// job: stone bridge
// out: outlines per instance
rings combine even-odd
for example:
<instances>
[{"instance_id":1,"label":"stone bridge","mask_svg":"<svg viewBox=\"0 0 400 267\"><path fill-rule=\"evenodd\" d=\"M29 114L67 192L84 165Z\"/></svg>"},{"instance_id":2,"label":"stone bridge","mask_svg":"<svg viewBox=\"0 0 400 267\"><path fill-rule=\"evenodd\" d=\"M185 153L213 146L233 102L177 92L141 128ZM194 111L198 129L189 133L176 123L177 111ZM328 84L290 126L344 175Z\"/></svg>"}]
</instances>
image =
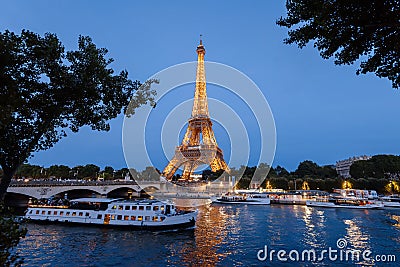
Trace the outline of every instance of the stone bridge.
<instances>
[{"instance_id":1,"label":"stone bridge","mask_svg":"<svg viewBox=\"0 0 400 267\"><path fill-rule=\"evenodd\" d=\"M66 182L62 181L36 181L22 182L13 181L8 188L7 193L19 194L38 199L51 197L59 194L63 194L73 190L85 190L102 195L106 195L115 190L126 188L132 190L132 196L139 196L142 189L135 181L118 181L120 182L108 181L70 181ZM143 189L151 188L160 189L161 183L159 182L146 182L146 184L142 184Z\"/></svg>"}]
</instances>

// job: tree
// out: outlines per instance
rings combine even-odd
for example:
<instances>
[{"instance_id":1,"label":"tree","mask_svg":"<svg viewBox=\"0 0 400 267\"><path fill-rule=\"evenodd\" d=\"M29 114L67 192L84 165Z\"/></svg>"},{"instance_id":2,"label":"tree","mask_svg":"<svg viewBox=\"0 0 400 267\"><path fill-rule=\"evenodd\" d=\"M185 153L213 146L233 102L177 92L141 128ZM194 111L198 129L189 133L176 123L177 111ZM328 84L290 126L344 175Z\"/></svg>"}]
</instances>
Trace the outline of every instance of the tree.
<instances>
[{"instance_id":1,"label":"tree","mask_svg":"<svg viewBox=\"0 0 400 267\"><path fill-rule=\"evenodd\" d=\"M297 177L302 178L306 176L316 176L320 167L315 163L309 160L307 160L302 162L301 162L298 167L294 173Z\"/></svg>"},{"instance_id":2,"label":"tree","mask_svg":"<svg viewBox=\"0 0 400 267\"><path fill-rule=\"evenodd\" d=\"M149 89L152 81L147 81L142 87L140 82L129 80L127 71L122 71L118 74L114 74L114 70L108 67L114 60L106 58L107 48L97 48L90 37L79 36L78 43L78 50L66 52L63 46L55 34L47 33L42 37L24 29L20 35L7 31L0 33L0 164L4 172L0 185L0 200L3 199L8 186L17 168L31 156L32 152L49 149L62 138L67 135L67 129L77 133L81 127L86 125L97 131L106 131L110 129L109 120L115 118L128 104L132 96L133 102L126 111L129 115L133 114L136 107L153 101L153 91Z\"/></svg>"},{"instance_id":3,"label":"tree","mask_svg":"<svg viewBox=\"0 0 400 267\"><path fill-rule=\"evenodd\" d=\"M100 167L96 165L92 164L88 164L84 166L83 167L80 171L80 175L84 178L90 177L91 178L97 178L96 175L98 175L99 171L100 171Z\"/></svg>"},{"instance_id":4,"label":"tree","mask_svg":"<svg viewBox=\"0 0 400 267\"><path fill-rule=\"evenodd\" d=\"M302 49L309 41L314 41L314 46L320 51L320 55L326 59L334 57L336 65L353 64L358 58L362 60L357 74L375 73L379 77L388 78L392 83L392 88L399 88L400 84L400 42L400 2L396 0L361 0L357 1L335 0L286 0L287 15L285 18L281 17L277 22L278 25L289 28L296 27L288 31L288 37L283 41L287 44L295 43Z\"/></svg>"},{"instance_id":5,"label":"tree","mask_svg":"<svg viewBox=\"0 0 400 267\"><path fill-rule=\"evenodd\" d=\"M0 266L19 266L22 262L22 261L15 252L14 248L15 249L19 242L21 238L25 237L26 233L26 228L22 228L15 218L11 213L9 209L5 207L1 202L0 204L0 257Z\"/></svg>"},{"instance_id":6,"label":"tree","mask_svg":"<svg viewBox=\"0 0 400 267\"><path fill-rule=\"evenodd\" d=\"M23 164L21 165L20 165L15 174L19 177L32 178L43 178L45 175L45 171L43 167L37 165Z\"/></svg>"},{"instance_id":7,"label":"tree","mask_svg":"<svg viewBox=\"0 0 400 267\"><path fill-rule=\"evenodd\" d=\"M70 174L71 170L68 166L62 165L51 165L48 170L49 176L53 176L57 178L66 178L70 177Z\"/></svg>"},{"instance_id":8,"label":"tree","mask_svg":"<svg viewBox=\"0 0 400 267\"><path fill-rule=\"evenodd\" d=\"M323 167L319 167L319 169L317 171L318 177L321 178L330 178L337 177L337 173L335 168L328 166L321 166Z\"/></svg>"},{"instance_id":9,"label":"tree","mask_svg":"<svg viewBox=\"0 0 400 267\"><path fill-rule=\"evenodd\" d=\"M379 178L383 178L385 177L393 179L398 179L400 175L400 156L390 155L374 155L371 159L367 160L363 160L357 161L352 164L350 168L350 173L352 177L357 178L372 177Z\"/></svg>"},{"instance_id":10,"label":"tree","mask_svg":"<svg viewBox=\"0 0 400 267\"><path fill-rule=\"evenodd\" d=\"M276 173L278 177L285 177L289 176L289 173L285 168L278 165L275 169L275 173Z\"/></svg>"},{"instance_id":11,"label":"tree","mask_svg":"<svg viewBox=\"0 0 400 267\"><path fill-rule=\"evenodd\" d=\"M157 170L156 168L148 166L148 167L144 168L146 169L142 171L139 178L142 180L149 181L158 181L160 178L160 174Z\"/></svg>"},{"instance_id":12,"label":"tree","mask_svg":"<svg viewBox=\"0 0 400 267\"><path fill-rule=\"evenodd\" d=\"M116 170L115 173L115 178L121 179L125 179L126 175L130 176L129 171L129 169L127 168L123 168L119 170Z\"/></svg>"}]
</instances>

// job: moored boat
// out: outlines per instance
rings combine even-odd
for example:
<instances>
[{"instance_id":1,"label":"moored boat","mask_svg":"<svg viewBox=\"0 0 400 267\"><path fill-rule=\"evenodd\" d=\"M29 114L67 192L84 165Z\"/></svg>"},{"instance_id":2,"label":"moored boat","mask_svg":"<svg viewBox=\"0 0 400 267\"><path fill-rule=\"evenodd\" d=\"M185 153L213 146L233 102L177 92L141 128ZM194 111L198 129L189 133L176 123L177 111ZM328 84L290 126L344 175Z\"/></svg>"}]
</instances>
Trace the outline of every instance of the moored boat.
<instances>
[{"instance_id":1,"label":"moored boat","mask_svg":"<svg viewBox=\"0 0 400 267\"><path fill-rule=\"evenodd\" d=\"M392 195L388 196L380 197L379 200L382 201L383 204L385 208L400 208L400 196L398 195Z\"/></svg>"},{"instance_id":2,"label":"moored boat","mask_svg":"<svg viewBox=\"0 0 400 267\"><path fill-rule=\"evenodd\" d=\"M227 192L229 193L227 193L219 197L213 197L212 199L212 203L227 204L238 204L257 205L269 205L270 203L270 199L268 195L267 194L259 193L244 194Z\"/></svg>"},{"instance_id":3,"label":"moored boat","mask_svg":"<svg viewBox=\"0 0 400 267\"><path fill-rule=\"evenodd\" d=\"M333 192L343 197L344 198L351 198L368 199L375 200L373 199L378 199L378 196L376 191L375 190L371 190L351 189L334 189Z\"/></svg>"},{"instance_id":4,"label":"moored boat","mask_svg":"<svg viewBox=\"0 0 400 267\"><path fill-rule=\"evenodd\" d=\"M81 198L73 200L66 204L51 204L29 205L24 217L29 220L41 222L88 224L89 225L97 225L146 229L170 229L194 227L198 211L187 211L179 210L171 203L154 200L147 200L127 201L119 199L91 198Z\"/></svg>"},{"instance_id":5,"label":"moored boat","mask_svg":"<svg viewBox=\"0 0 400 267\"><path fill-rule=\"evenodd\" d=\"M310 207L336 208L359 209L379 209L383 208L383 204L380 202L375 201L371 201L367 199L358 199L352 198L354 199L346 198L319 198L319 199L307 201L306 205Z\"/></svg>"},{"instance_id":6,"label":"moored boat","mask_svg":"<svg viewBox=\"0 0 400 267\"><path fill-rule=\"evenodd\" d=\"M329 195L328 194L328 193L323 191L317 190L296 190L292 191L288 191L274 192L266 193L270 195L272 205L273 204L277 204L298 205L306 205L307 200L316 200L314 199L321 197Z\"/></svg>"}]
</instances>

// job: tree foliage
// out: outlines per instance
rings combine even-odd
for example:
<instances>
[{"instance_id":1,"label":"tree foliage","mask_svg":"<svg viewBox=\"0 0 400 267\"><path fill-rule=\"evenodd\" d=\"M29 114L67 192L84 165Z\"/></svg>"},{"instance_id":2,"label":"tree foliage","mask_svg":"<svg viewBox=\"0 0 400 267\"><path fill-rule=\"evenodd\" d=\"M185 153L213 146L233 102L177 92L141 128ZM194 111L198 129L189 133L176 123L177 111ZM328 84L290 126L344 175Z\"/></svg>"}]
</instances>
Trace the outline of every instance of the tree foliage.
<instances>
[{"instance_id":1,"label":"tree foliage","mask_svg":"<svg viewBox=\"0 0 400 267\"><path fill-rule=\"evenodd\" d=\"M314 46L319 50L322 57L326 59L335 57L335 64L341 65L346 64L352 64L361 58L360 68L357 70L357 74L375 73L379 77L388 78L392 83L393 88L399 88L400 84L400 36L400 0L357 0L353 1L343 0L286 0L287 16L279 18L276 24L289 28L288 37L284 42L288 44L296 43L301 49L309 42L314 41Z\"/></svg>"},{"instance_id":2,"label":"tree foliage","mask_svg":"<svg viewBox=\"0 0 400 267\"><path fill-rule=\"evenodd\" d=\"M302 162L301 162L298 167L294 173L297 177L313 176L317 176L318 170L320 167L315 163L309 160L307 160Z\"/></svg>"},{"instance_id":3,"label":"tree foliage","mask_svg":"<svg viewBox=\"0 0 400 267\"><path fill-rule=\"evenodd\" d=\"M352 164L350 168L350 173L351 177L356 178L372 177L377 178L391 178L396 179L400 178L400 156L388 155L377 155L368 160L357 161Z\"/></svg>"},{"instance_id":4,"label":"tree foliage","mask_svg":"<svg viewBox=\"0 0 400 267\"><path fill-rule=\"evenodd\" d=\"M22 262L18 255L13 251L18 244L21 238L25 237L26 233L26 229L21 227L9 210L9 208L6 208L0 201L0 266L19 266Z\"/></svg>"},{"instance_id":5,"label":"tree foliage","mask_svg":"<svg viewBox=\"0 0 400 267\"><path fill-rule=\"evenodd\" d=\"M0 33L0 164L4 172L0 185L0 199L4 198L5 193L13 175L19 166L34 152L51 148L54 144L67 135L65 128L77 133L82 126L88 125L92 130L106 131L110 129L108 121L118 115L126 108L133 95L133 100L129 106L128 115L133 114L135 108L152 100L153 92L150 88L151 82L147 82L144 87L137 81L133 81L128 78L128 72L124 70L117 74L109 66L114 60L110 58L106 58L107 48L97 48L90 37L80 36L78 42L78 50L65 52L64 47L55 34L46 33L43 37L29 31L23 30L20 36L8 31Z\"/></svg>"}]
</instances>

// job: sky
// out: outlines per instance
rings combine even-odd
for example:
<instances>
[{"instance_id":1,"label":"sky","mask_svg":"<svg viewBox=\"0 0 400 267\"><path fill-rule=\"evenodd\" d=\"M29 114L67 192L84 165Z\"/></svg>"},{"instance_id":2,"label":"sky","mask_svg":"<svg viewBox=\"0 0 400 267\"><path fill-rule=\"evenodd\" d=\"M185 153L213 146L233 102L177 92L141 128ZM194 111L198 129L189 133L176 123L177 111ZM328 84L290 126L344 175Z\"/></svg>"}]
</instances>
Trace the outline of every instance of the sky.
<instances>
[{"instance_id":1,"label":"sky","mask_svg":"<svg viewBox=\"0 0 400 267\"><path fill-rule=\"evenodd\" d=\"M400 124L396 122L400 111L400 92L391 88L390 82L370 74L357 76L355 72L359 63L353 66L335 66L332 60L325 60L320 57L318 51L310 45L302 49L282 43L288 30L275 25L276 20L285 14L284 1L190 1L39 1L1 1L0 18L0 31L9 30L18 33L24 28L40 34L48 32L56 33L68 51L76 49L78 35L89 35L98 47L107 47L110 56L116 60L111 66L118 71L127 69L131 79L144 81L156 73L168 67L198 59L195 51L201 33L207 53L206 60L226 64L244 73L255 83L264 95L272 111L276 128L276 151L273 166L280 165L294 171L301 161L311 160L321 165L332 164L339 160L358 155L399 154L400 146ZM102 167L107 166L121 168L126 166L122 145L123 115L111 121L111 130L107 132L94 132L85 126L78 134L71 134L49 150L36 153L28 162L44 166L63 164L71 166L93 163ZM226 155L230 156L228 134L222 129L216 129L216 137L222 148L227 150ZM175 94L176 98L182 97L182 101L189 100L194 88L186 86L186 94ZM161 170L167 159L156 156L154 164ZM139 171L145 166L139 155L135 161L136 167ZM236 113L240 114L248 112L238 104ZM211 85L208 89L209 96L213 96L213 90ZM252 153L257 153L257 140L255 143ZM179 142L177 135L172 142Z\"/></svg>"}]
</instances>

